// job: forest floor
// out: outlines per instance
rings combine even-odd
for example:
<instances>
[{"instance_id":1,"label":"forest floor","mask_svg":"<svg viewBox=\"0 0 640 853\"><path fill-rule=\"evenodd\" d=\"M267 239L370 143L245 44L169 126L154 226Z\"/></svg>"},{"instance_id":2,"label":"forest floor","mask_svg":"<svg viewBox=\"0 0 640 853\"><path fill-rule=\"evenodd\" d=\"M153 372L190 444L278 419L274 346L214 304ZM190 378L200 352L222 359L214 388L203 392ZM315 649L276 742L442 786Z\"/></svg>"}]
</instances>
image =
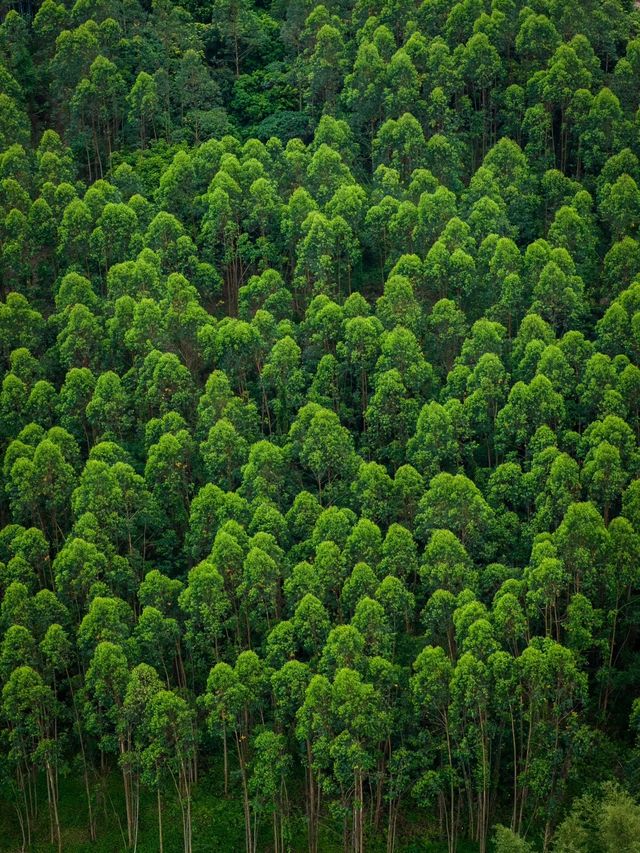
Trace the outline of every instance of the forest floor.
<instances>
[{"instance_id":1,"label":"forest floor","mask_svg":"<svg viewBox=\"0 0 640 853\"><path fill-rule=\"evenodd\" d=\"M121 781L116 773L105 777L99 788L96 811L97 841L89 840L83 784L80 778L67 777L60 782L60 820L63 827L62 846L64 853L114 853L128 850L125 837L124 806L121 795ZM245 853L244 829L241 802L237 797L224 798L205 776L197 787L193 801L193 853ZM140 824L137 853L159 853L156 801L155 794L141 789ZM183 848L179 807L172 800L163 804L163 831L164 853L182 853ZM15 813L6 802L0 801L0 852L5 853L21 853L20 829ZM43 790L38 820L29 853L55 853L57 846L50 843L46 796ZM340 853L344 849L338 824L323 826L320 844L321 853ZM446 844L417 838L412 842L397 845L397 853L446 853ZM292 821L291 851L306 853L307 848L303 820ZM367 842L367 853L384 853L387 845L383 837ZM260 853L270 851L269 824L265 818L265 834L257 846ZM458 853L476 853L476 845L463 844Z\"/></svg>"}]
</instances>

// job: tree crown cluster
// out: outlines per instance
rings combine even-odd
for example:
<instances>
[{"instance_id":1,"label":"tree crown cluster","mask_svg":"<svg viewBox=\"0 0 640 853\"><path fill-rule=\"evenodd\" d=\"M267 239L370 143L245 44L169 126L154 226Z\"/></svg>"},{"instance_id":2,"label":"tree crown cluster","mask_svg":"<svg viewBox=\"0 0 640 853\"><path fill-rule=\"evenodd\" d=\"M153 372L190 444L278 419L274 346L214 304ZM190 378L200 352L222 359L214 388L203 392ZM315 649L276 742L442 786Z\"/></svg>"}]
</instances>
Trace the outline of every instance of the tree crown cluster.
<instances>
[{"instance_id":1,"label":"tree crown cluster","mask_svg":"<svg viewBox=\"0 0 640 853\"><path fill-rule=\"evenodd\" d=\"M46 797L49 840L62 848L66 833L58 808L65 775L80 767L88 838L100 833L99 784L106 772L121 776L124 842L138 842L141 791L157 794L161 846L163 800L178 809L186 853L192 851L192 802L208 777L243 809L246 850L326 849L334 833L355 853L384 838L390 853L415 839L445 839L450 853L465 839L484 853L493 834L500 853L554 849L560 853L637 853L639 818L640 686L640 14L630 0L430 0L413 4L379 0L308 2L81 0L3 5L0 49L0 798L16 810L12 831L26 849L43 833L36 794Z\"/></svg>"}]
</instances>

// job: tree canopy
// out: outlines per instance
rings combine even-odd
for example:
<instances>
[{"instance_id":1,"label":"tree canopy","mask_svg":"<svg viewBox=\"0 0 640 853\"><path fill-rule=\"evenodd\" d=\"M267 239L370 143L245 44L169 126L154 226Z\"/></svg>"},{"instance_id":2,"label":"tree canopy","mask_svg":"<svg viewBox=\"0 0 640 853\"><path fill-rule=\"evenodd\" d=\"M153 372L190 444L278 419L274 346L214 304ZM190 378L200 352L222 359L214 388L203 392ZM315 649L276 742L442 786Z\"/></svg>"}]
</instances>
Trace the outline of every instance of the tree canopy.
<instances>
[{"instance_id":1,"label":"tree canopy","mask_svg":"<svg viewBox=\"0 0 640 853\"><path fill-rule=\"evenodd\" d=\"M8 0L0 8L0 828L8 849L74 851L96 841L111 850L376 851L458 850L505 853L637 853L640 820L640 11L632 0L428 0L422 3L277 0L151 0Z\"/></svg>"}]
</instances>

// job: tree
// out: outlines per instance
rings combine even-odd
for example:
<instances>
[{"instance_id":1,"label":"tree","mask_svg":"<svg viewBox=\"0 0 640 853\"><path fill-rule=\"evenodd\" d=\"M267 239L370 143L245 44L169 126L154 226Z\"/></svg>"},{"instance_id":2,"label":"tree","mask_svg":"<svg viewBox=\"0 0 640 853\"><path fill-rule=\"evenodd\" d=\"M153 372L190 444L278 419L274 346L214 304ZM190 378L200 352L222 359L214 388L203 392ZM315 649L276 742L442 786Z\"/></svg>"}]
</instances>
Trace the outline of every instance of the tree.
<instances>
[{"instance_id":1,"label":"tree","mask_svg":"<svg viewBox=\"0 0 640 853\"><path fill-rule=\"evenodd\" d=\"M143 764L155 775L157 780L165 774L171 778L177 795L181 811L184 849L184 853L191 853L192 847L191 790L196 780L196 767L195 763L196 747L194 716L185 699L168 690L159 690L152 695L148 711L147 729L149 742L143 754Z\"/></svg>"},{"instance_id":2,"label":"tree","mask_svg":"<svg viewBox=\"0 0 640 853\"><path fill-rule=\"evenodd\" d=\"M352 72L345 77L344 101L351 108L354 126L366 132L369 144L372 142L378 125L384 115L383 106L385 64L376 45L365 38L359 46Z\"/></svg>"},{"instance_id":3,"label":"tree","mask_svg":"<svg viewBox=\"0 0 640 853\"><path fill-rule=\"evenodd\" d=\"M2 700L3 715L9 724L10 757L15 765L19 790L24 794L25 812L19 811L24 843L30 844L32 822L35 816L27 802L33 795L33 775L30 768L42 766L45 771L51 828L51 844L57 844L58 850L62 850L61 830L58 809L58 771L60 759L56 725L58 713L57 702L51 690L36 671L28 666L21 666L15 669L3 687Z\"/></svg>"},{"instance_id":4,"label":"tree","mask_svg":"<svg viewBox=\"0 0 640 853\"><path fill-rule=\"evenodd\" d=\"M555 839L556 848L560 851L571 850L585 850L612 851L616 849L625 850L633 849L639 819L638 806L632 797L615 783L608 782L601 785L597 795L586 794L575 801L570 812L558 828Z\"/></svg>"},{"instance_id":5,"label":"tree","mask_svg":"<svg viewBox=\"0 0 640 853\"><path fill-rule=\"evenodd\" d=\"M402 179L406 181L414 170L427 165L425 154L425 140L423 130L415 116L408 112L404 112L397 120L389 118L380 128L373 141L372 150L372 157L374 168L380 165L387 165L397 169Z\"/></svg>"},{"instance_id":6,"label":"tree","mask_svg":"<svg viewBox=\"0 0 640 853\"><path fill-rule=\"evenodd\" d=\"M389 462L396 468L404 461L404 448L409 437L413 433L417 416L418 404L409 394L403 383L400 372L393 369L376 376L375 391L364 414L367 431L368 446L382 461Z\"/></svg>"},{"instance_id":7,"label":"tree","mask_svg":"<svg viewBox=\"0 0 640 853\"><path fill-rule=\"evenodd\" d=\"M470 393L464 404L469 413L469 420L475 428L476 435L484 437L487 453L487 463L491 466L496 421L499 411L505 400L509 378L499 357L491 353L482 355L467 381L467 388Z\"/></svg>"},{"instance_id":8,"label":"tree","mask_svg":"<svg viewBox=\"0 0 640 853\"><path fill-rule=\"evenodd\" d=\"M604 440L591 453L583 468L583 481L586 485L589 496L603 512L604 523L608 524L611 503L621 496L626 480L618 449Z\"/></svg>"},{"instance_id":9,"label":"tree","mask_svg":"<svg viewBox=\"0 0 640 853\"><path fill-rule=\"evenodd\" d=\"M418 97L419 89L419 76L408 52L404 49L400 49L392 57L386 69L385 114L391 118L397 118L413 108Z\"/></svg>"},{"instance_id":10,"label":"tree","mask_svg":"<svg viewBox=\"0 0 640 853\"><path fill-rule=\"evenodd\" d=\"M21 294L13 292L5 295L4 302L0 303L0 329L2 333L2 354L6 361L11 351L23 346L33 352L38 350L41 337L44 331L44 321L41 314L29 304L28 300Z\"/></svg>"},{"instance_id":11,"label":"tree","mask_svg":"<svg viewBox=\"0 0 640 853\"><path fill-rule=\"evenodd\" d=\"M298 604L293 615L292 624L295 638L299 647L303 649L305 653L312 657L316 657L324 646L330 627L330 620L325 608L319 600L312 594L306 594Z\"/></svg>"},{"instance_id":12,"label":"tree","mask_svg":"<svg viewBox=\"0 0 640 853\"><path fill-rule=\"evenodd\" d=\"M449 414L446 408L436 402L426 403L423 408L418 419L415 434L410 440L407 449L407 458L428 480L444 469L451 471L457 471L459 466L460 451L455 430Z\"/></svg>"},{"instance_id":13,"label":"tree","mask_svg":"<svg viewBox=\"0 0 640 853\"><path fill-rule=\"evenodd\" d=\"M219 655L219 642L224 630L225 621L229 608L229 602L223 587L223 578L214 564L209 561L203 561L189 572L187 585L180 594L178 601L180 609L185 617L185 629L184 638L191 661L194 675L201 679L210 666L212 650L216 660Z\"/></svg>"},{"instance_id":14,"label":"tree","mask_svg":"<svg viewBox=\"0 0 640 853\"><path fill-rule=\"evenodd\" d=\"M396 504L396 499L394 483L384 467L376 462L360 462L357 475L351 486L351 491L359 506L361 515L377 524L384 525L393 515Z\"/></svg>"},{"instance_id":15,"label":"tree","mask_svg":"<svg viewBox=\"0 0 640 853\"><path fill-rule=\"evenodd\" d=\"M71 310L66 319L66 323L58 336L58 343L61 360L67 369L75 368L86 368L93 369L98 364L101 354L103 338L100 321L85 305L78 303Z\"/></svg>"},{"instance_id":16,"label":"tree","mask_svg":"<svg viewBox=\"0 0 640 853\"><path fill-rule=\"evenodd\" d=\"M549 69L545 76L542 91L544 98L560 111L561 135L559 151L559 167L562 171L566 168L569 149L570 121L568 115L569 108L574 94L578 89L589 89L592 77L591 72L576 51L573 44L562 44L556 50L549 63Z\"/></svg>"},{"instance_id":17,"label":"tree","mask_svg":"<svg viewBox=\"0 0 640 853\"><path fill-rule=\"evenodd\" d=\"M343 667L336 673L331 689L331 710L336 719L338 732L329 747L329 754L333 762L335 775L343 791L351 790L351 809L353 817L352 842L353 850L360 853L364 850L364 785L373 768L379 744L384 740L388 730L388 717L383 708L380 694L373 685L363 681L357 672Z\"/></svg>"},{"instance_id":18,"label":"tree","mask_svg":"<svg viewBox=\"0 0 640 853\"><path fill-rule=\"evenodd\" d=\"M189 516L191 481L190 473L193 456L192 441L189 433L185 430L181 430L175 435L168 433L162 435L159 441L150 448L145 469L144 479L158 504L173 521L174 530L185 531Z\"/></svg>"},{"instance_id":19,"label":"tree","mask_svg":"<svg viewBox=\"0 0 640 853\"><path fill-rule=\"evenodd\" d=\"M276 505L283 504L286 493L285 476L286 478L285 456L281 448L269 441L261 440L251 446L248 461L242 470L243 482L240 490L250 499L257 497L270 500Z\"/></svg>"},{"instance_id":20,"label":"tree","mask_svg":"<svg viewBox=\"0 0 640 853\"><path fill-rule=\"evenodd\" d=\"M445 374L451 370L460 345L465 336L467 330L465 316L456 303L449 299L441 299L434 305L431 313L427 319L427 326L434 338L434 362L439 362L444 370Z\"/></svg>"},{"instance_id":21,"label":"tree","mask_svg":"<svg viewBox=\"0 0 640 853\"><path fill-rule=\"evenodd\" d=\"M225 663L219 663L211 670L207 683L205 703L209 711L210 724L214 727L220 726L223 741L225 778L225 792L227 788L227 729L231 730L234 736L242 783L246 849L247 853L252 852L254 835L251 816L248 773L251 729L255 712L261 705L263 694L266 688L266 682L263 664L254 652L246 651L239 655L233 668Z\"/></svg>"},{"instance_id":22,"label":"tree","mask_svg":"<svg viewBox=\"0 0 640 853\"><path fill-rule=\"evenodd\" d=\"M180 638L180 628L176 620L165 616L154 607L148 606L142 610L133 633L133 643L135 647L137 658L152 666L163 673L168 690L171 682L170 669L173 671L174 660L178 671L178 680L184 680L184 676L181 670L181 661L179 648Z\"/></svg>"},{"instance_id":23,"label":"tree","mask_svg":"<svg viewBox=\"0 0 640 853\"><path fill-rule=\"evenodd\" d=\"M475 590L477 583L477 573L474 569L466 549L458 539L450 530L434 530L425 549L422 565L419 570L420 577L427 590L449 590L456 595L464 590Z\"/></svg>"},{"instance_id":24,"label":"tree","mask_svg":"<svg viewBox=\"0 0 640 853\"><path fill-rule=\"evenodd\" d=\"M463 73L474 94L474 99L483 114L482 151L482 157L486 153L488 146L489 123L488 118L488 97L490 89L502 72L502 68L498 52L485 33L477 32L468 41L465 46L463 56Z\"/></svg>"},{"instance_id":25,"label":"tree","mask_svg":"<svg viewBox=\"0 0 640 853\"><path fill-rule=\"evenodd\" d=\"M533 736L534 730L544 740L551 738L560 745L559 735L566 725L566 714L583 700L585 687L584 674L578 670L573 653L550 639L545 639L541 643L536 641L528 646L518 660L524 700L524 723L527 731ZM528 741L522 757L519 799L519 811L516 822L516 832L521 828L525 807L529 798L538 799L542 797L555 798L565 781L564 772L557 764L563 755L555 753L541 759L545 773L535 784L526 785L532 773L532 740ZM568 736L563 744L562 753L570 755L574 747L572 737ZM539 722L548 714L548 725L538 728ZM550 822L546 831L550 832Z\"/></svg>"},{"instance_id":26,"label":"tree","mask_svg":"<svg viewBox=\"0 0 640 853\"><path fill-rule=\"evenodd\" d=\"M339 29L329 24L323 24L315 35L315 46L313 52L308 61L309 97L312 104L334 105L341 85L346 64L345 49L343 37Z\"/></svg>"},{"instance_id":27,"label":"tree","mask_svg":"<svg viewBox=\"0 0 640 853\"><path fill-rule=\"evenodd\" d=\"M451 724L449 716L450 686L453 670L452 665L441 647L427 646L419 655L413 665L414 674L411 680L411 694L419 715L439 736L437 751L438 768L433 777L429 772L416 784L416 792L420 795L424 791L434 787L448 800L447 807L444 811L448 850L455 851L456 839L455 813L456 803L456 793L453 769L453 750Z\"/></svg>"},{"instance_id":28,"label":"tree","mask_svg":"<svg viewBox=\"0 0 640 853\"><path fill-rule=\"evenodd\" d=\"M249 785L249 789L254 801L253 808L256 826L258 815L271 812L273 831L273 848L275 853L285 850L287 831L287 803L288 799L286 779L290 772L291 759L286 749L286 741L283 735L267 730L257 735L254 740L254 757Z\"/></svg>"},{"instance_id":29,"label":"tree","mask_svg":"<svg viewBox=\"0 0 640 853\"><path fill-rule=\"evenodd\" d=\"M508 827L498 824L495 828L494 844L497 853L530 853L532 848L531 844Z\"/></svg>"},{"instance_id":30,"label":"tree","mask_svg":"<svg viewBox=\"0 0 640 853\"><path fill-rule=\"evenodd\" d=\"M320 500L326 490L331 494L331 489L336 480L347 480L355 465L355 455L350 434L340 423L335 413L317 406L310 420L301 446L300 461L315 476Z\"/></svg>"},{"instance_id":31,"label":"tree","mask_svg":"<svg viewBox=\"0 0 640 853\"><path fill-rule=\"evenodd\" d=\"M87 76L79 80L70 102L72 121L76 126L80 135L87 140L86 145L88 165L91 170L92 162L100 179L110 166L112 154L122 121L125 92L124 82L115 64L99 54L90 65ZM91 139L94 158L89 158L89 139Z\"/></svg>"},{"instance_id":32,"label":"tree","mask_svg":"<svg viewBox=\"0 0 640 853\"><path fill-rule=\"evenodd\" d=\"M200 445L201 453L206 473L209 479L225 490L231 490L239 485L240 478L239 474L248 459L248 444L244 437L239 434L232 422L226 418L222 418L210 429L207 439Z\"/></svg>"},{"instance_id":33,"label":"tree","mask_svg":"<svg viewBox=\"0 0 640 853\"><path fill-rule=\"evenodd\" d=\"M247 606L244 610L247 643L250 647L252 643L252 629L259 636L263 636L279 620L281 605L281 576L277 562L272 556L260 547L254 546L248 552L243 563L242 580L238 588L238 594L245 599Z\"/></svg>"},{"instance_id":34,"label":"tree","mask_svg":"<svg viewBox=\"0 0 640 853\"><path fill-rule=\"evenodd\" d=\"M558 556L562 559L571 579L574 593L579 593L586 589L592 596L598 583L596 565L607 544L607 532L602 517L592 503L574 503L569 506L563 520L553 536L558 548Z\"/></svg>"},{"instance_id":35,"label":"tree","mask_svg":"<svg viewBox=\"0 0 640 853\"><path fill-rule=\"evenodd\" d=\"M133 615L128 605L120 598L96 596L92 599L87 612L83 618L78 629L78 648L85 659L89 659L100 643L105 642L112 642L120 648L125 647L130 635Z\"/></svg>"},{"instance_id":36,"label":"tree","mask_svg":"<svg viewBox=\"0 0 640 853\"><path fill-rule=\"evenodd\" d=\"M262 372L262 381L266 391L272 391L271 407L273 408L276 421L276 429L279 434L287 433L294 411L299 408L302 401L303 374L300 365L301 350L295 341L291 337L287 336L275 343L268 357Z\"/></svg>"},{"instance_id":37,"label":"tree","mask_svg":"<svg viewBox=\"0 0 640 853\"><path fill-rule=\"evenodd\" d=\"M94 435L102 439L121 441L127 436L131 426L131 417L128 412L129 402L119 376L111 370L101 374L96 381L92 396L85 408L86 418L94 431ZM87 370L82 379L89 380L90 374ZM83 368L75 368L76 372Z\"/></svg>"},{"instance_id":38,"label":"tree","mask_svg":"<svg viewBox=\"0 0 640 853\"><path fill-rule=\"evenodd\" d=\"M143 150L146 146L147 139L152 135L155 140L157 136L157 123L160 117L160 105L157 85L155 79L145 71L141 71L137 77L127 96L127 102L130 110L129 121L139 132L140 146Z\"/></svg>"},{"instance_id":39,"label":"tree","mask_svg":"<svg viewBox=\"0 0 640 853\"><path fill-rule=\"evenodd\" d=\"M31 459L24 456L17 459L10 470L10 500L17 517L36 523L47 537L58 543L66 528L71 492L75 482L75 473L72 466L66 461L60 447L49 438L45 438L36 446Z\"/></svg>"},{"instance_id":40,"label":"tree","mask_svg":"<svg viewBox=\"0 0 640 853\"><path fill-rule=\"evenodd\" d=\"M496 424L496 443L499 449L505 446L505 439L513 446L522 450L527 455L530 441L536 430L544 424L554 427L562 422L564 415L564 402L562 397L554 390L548 378L542 375L538 375L527 385L521 381L513 385L505 405L497 415Z\"/></svg>"},{"instance_id":41,"label":"tree","mask_svg":"<svg viewBox=\"0 0 640 853\"><path fill-rule=\"evenodd\" d=\"M360 631L371 654L387 658L391 656L394 638L383 606L378 602L365 595L357 603L352 620L353 626Z\"/></svg>"},{"instance_id":42,"label":"tree","mask_svg":"<svg viewBox=\"0 0 640 853\"><path fill-rule=\"evenodd\" d=\"M107 753L115 753L123 759L122 770L129 846L133 843L136 825L135 800L132 782L132 768L124 758L127 752L126 731L123 726L122 710L130 675L128 662L122 648L111 642L105 641L97 645L86 673L86 698L84 712L88 731L96 736L101 750Z\"/></svg>"},{"instance_id":43,"label":"tree","mask_svg":"<svg viewBox=\"0 0 640 853\"><path fill-rule=\"evenodd\" d=\"M602 216L609 226L613 239L617 240L629 234L635 233L640 212L640 192L634 179L630 176L625 174L620 176L612 185L607 185L600 206Z\"/></svg>"},{"instance_id":44,"label":"tree","mask_svg":"<svg viewBox=\"0 0 640 853\"><path fill-rule=\"evenodd\" d=\"M231 55L236 78L240 77L240 66L251 52L260 47L265 37L262 23L258 15L247 0L216 0L212 9L212 22L221 40Z\"/></svg>"},{"instance_id":45,"label":"tree","mask_svg":"<svg viewBox=\"0 0 640 853\"><path fill-rule=\"evenodd\" d=\"M426 539L432 530L443 528L450 530L469 551L471 555L489 554L494 546L492 540L492 530L494 522L494 514L475 485L462 474L452 475L448 473L440 473L432 479L429 488L420 502L419 513L416 520L417 530L421 538Z\"/></svg>"}]
</instances>

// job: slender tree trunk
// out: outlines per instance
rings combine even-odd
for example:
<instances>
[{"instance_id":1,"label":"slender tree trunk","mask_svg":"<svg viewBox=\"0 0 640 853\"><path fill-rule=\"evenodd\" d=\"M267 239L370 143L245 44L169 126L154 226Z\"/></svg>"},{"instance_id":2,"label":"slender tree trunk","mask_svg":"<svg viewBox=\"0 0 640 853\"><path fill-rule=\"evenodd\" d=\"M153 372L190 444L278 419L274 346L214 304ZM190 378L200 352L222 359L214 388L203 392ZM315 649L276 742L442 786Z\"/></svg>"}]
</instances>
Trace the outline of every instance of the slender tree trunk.
<instances>
[{"instance_id":1,"label":"slender tree trunk","mask_svg":"<svg viewBox=\"0 0 640 853\"><path fill-rule=\"evenodd\" d=\"M228 795L228 750L227 745L226 726L226 722L223 722L223 757L224 779L224 794L226 798Z\"/></svg>"},{"instance_id":2,"label":"slender tree trunk","mask_svg":"<svg viewBox=\"0 0 640 853\"><path fill-rule=\"evenodd\" d=\"M488 784L489 752L487 740L485 722L481 711L480 721L482 749L482 790L479 829L479 841L480 853L485 853L486 849L486 842L488 830L488 803L489 793Z\"/></svg>"},{"instance_id":3,"label":"slender tree trunk","mask_svg":"<svg viewBox=\"0 0 640 853\"><path fill-rule=\"evenodd\" d=\"M129 846L133 846L134 836L134 819L132 795L130 773L127 767L123 765L122 770L123 784L125 800L125 804L127 823L127 837ZM125 744L121 738L120 745L120 751L121 755L125 755Z\"/></svg>"},{"instance_id":4,"label":"slender tree trunk","mask_svg":"<svg viewBox=\"0 0 640 853\"><path fill-rule=\"evenodd\" d=\"M158 824L159 846L159 853L164 853L163 840L162 815L162 805L160 785L158 780L157 791L157 808Z\"/></svg>"},{"instance_id":5,"label":"slender tree trunk","mask_svg":"<svg viewBox=\"0 0 640 853\"><path fill-rule=\"evenodd\" d=\"M274 853L280 853L279 840L278 824L277 815L277 807L274 801L273 807L274 809L272 818L273 826Z\"/></svg>"},{"instance_id":6,"label":"slender tree trunk","mask_svg":"<svg viewBox=\"0 0 640 853\"><path fill-rule=\"evenodd\" d=\"M456 838L454 818L454 805L455 799L454 792L453 769L452 751L450 735L449 731L448 720L445 715L445 733L447 745L447 750L450 773L450 821L448 821L447 843L448 849L448 853L455 853L456 843Z\"/></svg>"},{"instance_id":7,"label":"slender tree trunk","mask_svg":"<svg viewBox=\"0 0 640 853\"><path fill-rule=\"evenodd\" d=\"M532 702L530 699L529 706L529 727L528 731L524 762L524 768L525 778L528 771L531 746L532 732L533 726L532 719L533 709ZM528 793L528 788L526 784L520 792L520 802L518 822L516 831L520 833L524 815L524 808Z\"/></svg>"},{"instance_id":8,"label":"slender tree trunk","mask_svg":"<svg viewBox=\"0 0 640 853\"><path fill-rule=\"evenodd\" d=\"M27 839L25 823L25 819L22 812L20 807L16 802L15 808L21 832L22 842L21 849L21 853L26 853L28 843Z\"/></svg>"},{"instance_id":9,"label":"slender tree trunk","mask_svg":"<svg viewBox=\"0 0 640 853\"><path fill-rule=\"evenodd\" d=\"M376 831L378 830L380 822L382 811L385 765L385 758L384 754L378 766L378 778L376 784L376 790L374 816L373 824Z\"/></svg>"},{"instance_id":10,"label":"slender tree trunk","mask_svg":"<svg viewBox=\"0 0 640 853\"><path fill-rule=\"evenodd\" d=\"M609 652L607 664L607 672L606 681L604 689L604 694L601 703L601 715L606 718L607 709L611 686L611 671L613 664L615 642L616 638L618 614L619 602L619 597L617 595L612 628L609 643Z\"/></svg>"},{"instance_id":11,"label":"slender tree trunk","mask_svg":"<svg viewBox=\"0 0 640 853\"><path fill-rule=\"evenodd\" d=\"M55 772L50 763L47 763L47 770L51 792L51 796L49 805L52 812L53 823L55 830L55 837L57 840L57 846L59 853L62 853L62 845L61 832L58 807L58 791L57 782L55 778Z\"/></svg>"},{"instance_id":12,"label":"slender tree trunk","mask_svg":"<svg viewBox=\"0 0 640 853\"><path fill-rule=\"evenodd\" d=\"M27 775L23 772L22 768L18 767L17 771L18 787L22 792L24 807L23 839L26 840L26 846L23 844L23 850L31 848L31 797L28 791L28 780Z\"/></svg>"},{"instance_id":13,"label":"slender tree trunk","mask_svg":"<svg viewBox=\"0 0 640 853\"><path fill-rule=\"evenodd\" d=\"M139 777L136 773L136 776L131 778L132 794L133 829L134 843L133 845L134 849L134 853L137 851L137 847L139 830Z\"/></svg>"},{"instance_id":14,"label":"slender tree trunk","mask_svg":"<svg viewBox=\"0 0 640 853\"><path fill-rule=\"evenodd\" d=\"M388 826L387 833L387 838L386 853L394 853L395 847L396 828L397 822L398 804L397 800L389 800Z\"/></svg>"},{"instance_id":15,"label":"slender tree trunk","mask_svg":"<svg viewBox=\"0 0 640 853\"><path fill-rule=\"evenodd\" d=\"M238 731L236 730L235 734L236 738L237 751L240 766L243 796L243 808L245 823L245 845L246 853L253 853L253 841L250 806L246 769L246 763L244 758L243 749Z\"/></svg>"},{"instance_id":16,"label":"slender tree trunk","mask_svg":"<svg viewBox=\"0 0 640 853\"><path fill-rule=\"evenodd\" d=\"M185 836L185 853L192 853L192 826L191 803L191 793L190 786L187 786L186 795L186 813Z\"/></svg>"},{"instance_id":17,"label":"slender tree trunk","mask_svg":"<svg viewBox=\"0 0 640 853\"><path fill-rule=\"evenodd\" d=\"M354 785L353 812L353 832L352 845L354 853L364 853L363 811L364 804L363 801L363 776L362 771L359 767L355 772Z\"/></svg>"},{"instance_id":18,"label":"slender tree trunk","mask_svg":"<svg viewBox=\"0 0 640 853\"><path fill-rule=\"evenodd\" d=\"M518 771L517 748L517 744L513 711L511 711L511 727L512 739L513 761L513 803L511 825L512 831L516 832L517 818L518 796Z\"/></svg>"},{"instance_id":19,"label":"slender tree trunk","mask_svg":"<svg viewBox=\"0 0 640 853\"><path fill-rule=\"evenodd\" d=\"M313 774L312 761L311 742L307 739L307 763L308 785L307 807L309 820L308 839L309 853L317 853L317 825L316 820L317 808L315 784Z\"/></svg>"}]
</instances>

